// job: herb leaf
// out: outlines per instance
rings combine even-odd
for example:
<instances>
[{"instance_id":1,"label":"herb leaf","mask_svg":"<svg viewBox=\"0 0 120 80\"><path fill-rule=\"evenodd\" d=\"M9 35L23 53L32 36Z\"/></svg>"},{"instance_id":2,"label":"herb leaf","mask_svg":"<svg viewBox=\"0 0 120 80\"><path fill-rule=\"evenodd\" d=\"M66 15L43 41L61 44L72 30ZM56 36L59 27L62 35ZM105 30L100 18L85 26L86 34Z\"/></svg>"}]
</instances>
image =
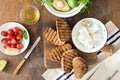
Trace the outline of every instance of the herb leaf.
<instances>
[{"instance_id":1,"label":"herb leaf","mask_svg":"<svg viewBox=\"0 0 120 80\"><path fill-rule=\"evenodd\" d=\"M22 29L23 30L18 33L22 34L24 40L27 40L28 38L28 36L26 30Z\"/></svg>"},{"instance_id":2,"label":"herb leaf","mask_svg":"<svg viewBox=\"0 0 120 80\"><path fill-rule=\"evenodd\" d=\"M90 14L90 10L88 8L89 5L92 4L93 0L79 0L79 5L80 3L85 4L85 5L78 14L86 13Z\"/></svg>"}]
</instances>

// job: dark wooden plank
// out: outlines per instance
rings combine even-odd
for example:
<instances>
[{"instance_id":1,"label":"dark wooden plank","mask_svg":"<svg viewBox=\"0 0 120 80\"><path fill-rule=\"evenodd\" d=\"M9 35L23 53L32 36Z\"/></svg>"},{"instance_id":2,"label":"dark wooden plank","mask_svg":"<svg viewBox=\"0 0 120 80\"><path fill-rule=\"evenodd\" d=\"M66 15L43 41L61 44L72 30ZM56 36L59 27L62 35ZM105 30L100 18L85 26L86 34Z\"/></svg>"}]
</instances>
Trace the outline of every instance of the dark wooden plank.
<instances>
[{"instance_id":1,"label":"dark wooden plank","mask_svg":"<svg viewBox=\"0 0 120 80\"><path fill-rule=\"evenodd\" d=\"M48 44L44 39L44 64L46 68L51 68L52 69L56 68L60 68L61 65L60 62L50 60L46 58L47 53L46 52L50 49L55 47L57 47L51 44Z\"/></svg>"}]
</instances>

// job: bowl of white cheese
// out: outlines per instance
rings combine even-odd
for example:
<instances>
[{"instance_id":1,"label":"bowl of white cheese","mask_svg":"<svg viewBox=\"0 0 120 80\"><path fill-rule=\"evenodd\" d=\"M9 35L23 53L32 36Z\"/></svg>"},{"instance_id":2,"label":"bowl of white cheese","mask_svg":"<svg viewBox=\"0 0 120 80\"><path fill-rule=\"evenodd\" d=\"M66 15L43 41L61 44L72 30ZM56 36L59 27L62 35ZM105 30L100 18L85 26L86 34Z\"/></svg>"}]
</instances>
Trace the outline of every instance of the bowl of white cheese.
<instances>
[{"instance_id":1,"label":"bowl of white cheese","mask_svg":"<svg viewBox=\"0 0 120 80\"><path fill-rule=\"evenodd\" d=\"M78 22L77 22L72 31L72 40L76 48L83 52L87 53L91 53L99 51L105 44L107 40L107 31L105 26L100 20L93 18L85 18L83 19Z\"/></svg>"}]
</instances>

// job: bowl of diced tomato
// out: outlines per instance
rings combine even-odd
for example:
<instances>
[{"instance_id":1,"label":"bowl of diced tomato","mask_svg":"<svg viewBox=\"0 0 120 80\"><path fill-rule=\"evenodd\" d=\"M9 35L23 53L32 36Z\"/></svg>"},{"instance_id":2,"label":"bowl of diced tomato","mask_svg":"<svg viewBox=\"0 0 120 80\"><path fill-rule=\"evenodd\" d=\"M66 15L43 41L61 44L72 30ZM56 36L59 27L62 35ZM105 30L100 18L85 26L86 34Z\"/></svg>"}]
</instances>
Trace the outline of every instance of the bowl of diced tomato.
<instances>
[{"instance_id":1,"label":"bowl of diced tomato","mask_svg":"<svg viewBox=\"0 0 120 80\"><path fill-rule=\"evenodd\" d=\"M29 44L30 38L29 39L29 34L26 28L22 25L18 23L14 22L10 22L6 23L0 26L0 51L3 53L5 53L5 50L8 48L12 48L16 49L20 51L19 54L23 53L25 51ZM10 55L19 55L17 54L7 54Z\"/></svg>"}]
</instances>

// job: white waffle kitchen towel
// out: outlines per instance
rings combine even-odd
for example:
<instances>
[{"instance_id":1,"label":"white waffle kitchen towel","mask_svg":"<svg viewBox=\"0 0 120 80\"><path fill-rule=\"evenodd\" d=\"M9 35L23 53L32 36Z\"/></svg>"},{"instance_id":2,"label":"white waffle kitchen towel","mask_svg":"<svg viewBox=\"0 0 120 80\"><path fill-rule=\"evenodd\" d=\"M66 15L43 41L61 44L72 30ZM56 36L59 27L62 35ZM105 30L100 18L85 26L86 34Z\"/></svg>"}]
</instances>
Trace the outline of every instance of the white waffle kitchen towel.
<instances>
[{"instance_id":1,"label":"white waffle kitchen towel","mask_svg":"<svg viewBox=\"0 0 120 80\"><path fill-rule=\"evenodd\" d=\"M116 72L117 73L120 75L118 72L120 72L120 49L111 56L107 58L103 61L102 62L98 68L97 68L95 72L89 79L90 80L120 80L120 77L114 77L116 76Z\"/></svg>"},{"instance_id":2,"label":"white waffle kitchen towel","mask_svg":"<svg viewBox=\"0 0 120 80\"><path fill-rule=\"evenodd\" d=\"M58 69L47 69L42 75L45 80L76 80L75 75L74 77L74 72L72 71L69 73L68 74L64 73L64 71L59 68L60 69L56 68ZM115 47L115 51L117 51L119 49L120 45L120 29L119 31L118 27L114 26L116 25L111 22L113 21L110 21L105 24L108 32L108 36L107 43L106 44L110 45L114 45ZM92 65L90 65L88 66L89 70L88 71L80 80L87 80L90 76L99 66L101 61L102 61L108 57L109 56L102 52L98 54L98 60L96 64Z\"/></svg>"}]
</instances>

